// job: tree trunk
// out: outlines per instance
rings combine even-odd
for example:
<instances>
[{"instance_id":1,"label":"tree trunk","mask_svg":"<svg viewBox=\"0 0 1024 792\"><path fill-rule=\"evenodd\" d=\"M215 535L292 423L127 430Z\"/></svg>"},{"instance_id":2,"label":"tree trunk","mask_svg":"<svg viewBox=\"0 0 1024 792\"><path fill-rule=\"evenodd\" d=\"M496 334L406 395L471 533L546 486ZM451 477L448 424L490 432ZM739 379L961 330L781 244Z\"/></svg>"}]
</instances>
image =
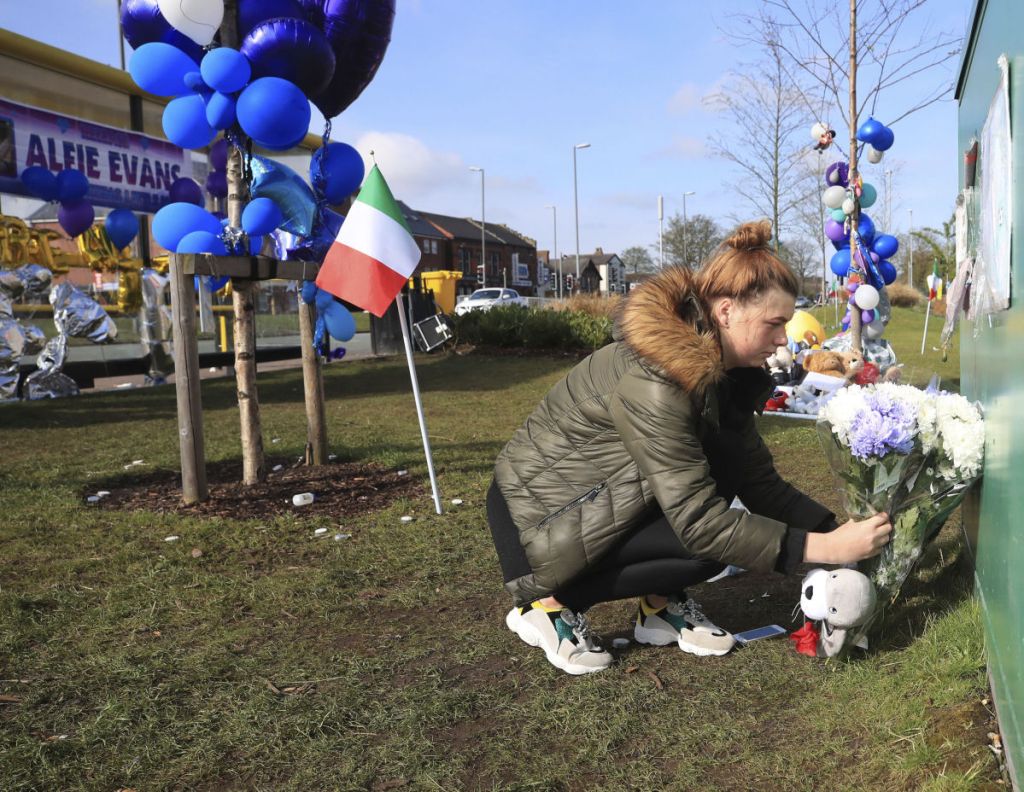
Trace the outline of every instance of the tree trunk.
<instances>
[{"instance_id":1,"label":"tree trunk","mask_svg":"<svg viewBox=\"0 0 1024 792\"><path fill-rule=\"evenodd\" d=\"M855 182L857 175L857 136L856 82L857 74L856 34L856 0L850 0L850 87L849 91L850 125L850 151L849 178L851 185ZM855 304L851 309L850 335L851 341L851 350L862 352L862 323L860 311ZM854 265L854 257L857 250L857 229L859 222L860 202L854 193L855 211L851 218L850 242L851 270ZM865 283L868 265L865 261Z\"/></svg>"},{"instance_id":2,"label":"tree trunk","mask_svg":"<svg viewBox=\"0 0 1024 792\"><path fill-rule=\"evenodd\" d=\"M320 357L313 345L315 314L316 309L314 305L308 305L300 300L298 308L299 312L300 335L305 403L307 418L307 441L305 459L307 465L321 465L326 462L327 448L322 369Z\"/></svg>"}]
</instances>

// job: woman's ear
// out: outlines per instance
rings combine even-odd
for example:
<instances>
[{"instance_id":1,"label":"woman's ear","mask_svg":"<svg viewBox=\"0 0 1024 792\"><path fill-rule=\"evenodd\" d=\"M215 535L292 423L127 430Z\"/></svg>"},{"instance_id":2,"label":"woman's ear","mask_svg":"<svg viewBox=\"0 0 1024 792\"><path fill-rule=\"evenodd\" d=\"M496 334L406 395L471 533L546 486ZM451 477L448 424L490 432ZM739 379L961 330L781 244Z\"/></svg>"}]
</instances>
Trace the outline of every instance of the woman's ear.
<instances>
[{"instance_id":1,"label":"woman's ear","mask_svg":"<svg viewBox=\"0 0 1024 792\"><path fill-rule=\"evenodd\" d=\"M716 300L712 307L712 314L717 325L722 328L728 328L730 318L734 308L734 304L731 298L727 297L721 297Z\"/></svg>"}]
</instances>

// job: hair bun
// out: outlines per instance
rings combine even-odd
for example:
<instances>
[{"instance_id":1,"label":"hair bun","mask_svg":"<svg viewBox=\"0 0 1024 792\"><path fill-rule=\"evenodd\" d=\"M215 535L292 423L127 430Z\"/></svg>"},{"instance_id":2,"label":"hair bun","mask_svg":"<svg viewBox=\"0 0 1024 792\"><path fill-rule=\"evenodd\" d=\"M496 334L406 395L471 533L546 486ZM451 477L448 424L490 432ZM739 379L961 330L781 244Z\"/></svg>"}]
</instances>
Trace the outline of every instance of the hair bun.
<instances>
[{"instance_id":1,"label":"hair bun","mask_svg":"<svg viewBox=\"0 0 1024 792\"><path fill-rule=\"evenodd\" d=\"M766 247L772 235L771 222L766 219L742 224L725 240L725 244L736 250L750 250Z\"/></svg>"}]
</instances>

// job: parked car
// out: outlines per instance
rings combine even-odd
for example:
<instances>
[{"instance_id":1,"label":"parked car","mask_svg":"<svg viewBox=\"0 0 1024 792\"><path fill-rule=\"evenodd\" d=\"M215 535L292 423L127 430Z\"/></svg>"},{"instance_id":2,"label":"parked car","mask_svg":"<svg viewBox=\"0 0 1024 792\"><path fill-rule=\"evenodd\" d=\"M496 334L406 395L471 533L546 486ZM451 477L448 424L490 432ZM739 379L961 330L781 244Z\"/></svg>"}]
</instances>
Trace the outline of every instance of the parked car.
<instances>
[{"instance_id":1,"label":"parked car","mask_svg":"<svg viewBox=\"0 0 1024 792\"><path fill-rule=\"evenodd\" d=\"M508 288L484 288L475 291L456 305L454 311L456 315L460 316L475 310L487 310L496 305L516 305L527 306L527 300L521 296L516 290Z\"/></svg>"},{"instance_id":2,"label":"parked car","mask_svg":"<svg viewBox=\"0 0 1024 792\"><path fill-rule=\"evenodd\" d=\"M800 295L796 297L795 306L798 309L805 309L809 308L813 306L812 300L804 295Z\"/></svg>"}]
</instances>

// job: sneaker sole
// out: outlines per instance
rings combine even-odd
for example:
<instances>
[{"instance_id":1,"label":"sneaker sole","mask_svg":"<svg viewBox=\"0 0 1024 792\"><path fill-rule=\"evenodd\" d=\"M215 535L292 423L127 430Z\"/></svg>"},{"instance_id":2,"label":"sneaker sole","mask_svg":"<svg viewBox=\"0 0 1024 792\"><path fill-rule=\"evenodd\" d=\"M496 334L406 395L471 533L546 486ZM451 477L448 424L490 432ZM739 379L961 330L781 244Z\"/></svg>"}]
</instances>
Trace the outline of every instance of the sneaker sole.
<instances>
[{"instance_id":1,"label":"sneaker sole","mask_svg":"<svg viewBox=\"0 0 1024 792\"><path fill-rule=\"evenodd\" d=\"M680 649L684 652L699 656L723 656L729 653L735 645L735 641L727 647L722 649L715 649L684 642L684 635L681 633L677 642Z\"/></svg>"},{"instance_id":2,"label":"sneaker sole","mask_svg":"<svg viewBox=\"0 0 1024 792\"><path fill-rule=\"evenodd\" d=\"M639 643L658 646L666 646L674 643L678 645L681 650L687 653L699 656L722 656L731 651L735 644L723 649L714 649L685 642L683 634L668 636L664 631L638 626L634 626L634 638Z\"/></svg>"},{"instance_id":3,"label":"sneaker sole","mask_svg":"<svg viewBox=\"0 0 1024 792\"><path fill-rule=\"evenodd\" d=\"M571 664L564 658L541 646L541 636L533 626L523 620L517 608L513 607L505 617L505 622L509 630L517 634L520 639L530 646L542 648L549 663L566 673L573 675L582 675L606 670L607 666L599 667L594 667Z\"/></svg>"}]
</instances>

